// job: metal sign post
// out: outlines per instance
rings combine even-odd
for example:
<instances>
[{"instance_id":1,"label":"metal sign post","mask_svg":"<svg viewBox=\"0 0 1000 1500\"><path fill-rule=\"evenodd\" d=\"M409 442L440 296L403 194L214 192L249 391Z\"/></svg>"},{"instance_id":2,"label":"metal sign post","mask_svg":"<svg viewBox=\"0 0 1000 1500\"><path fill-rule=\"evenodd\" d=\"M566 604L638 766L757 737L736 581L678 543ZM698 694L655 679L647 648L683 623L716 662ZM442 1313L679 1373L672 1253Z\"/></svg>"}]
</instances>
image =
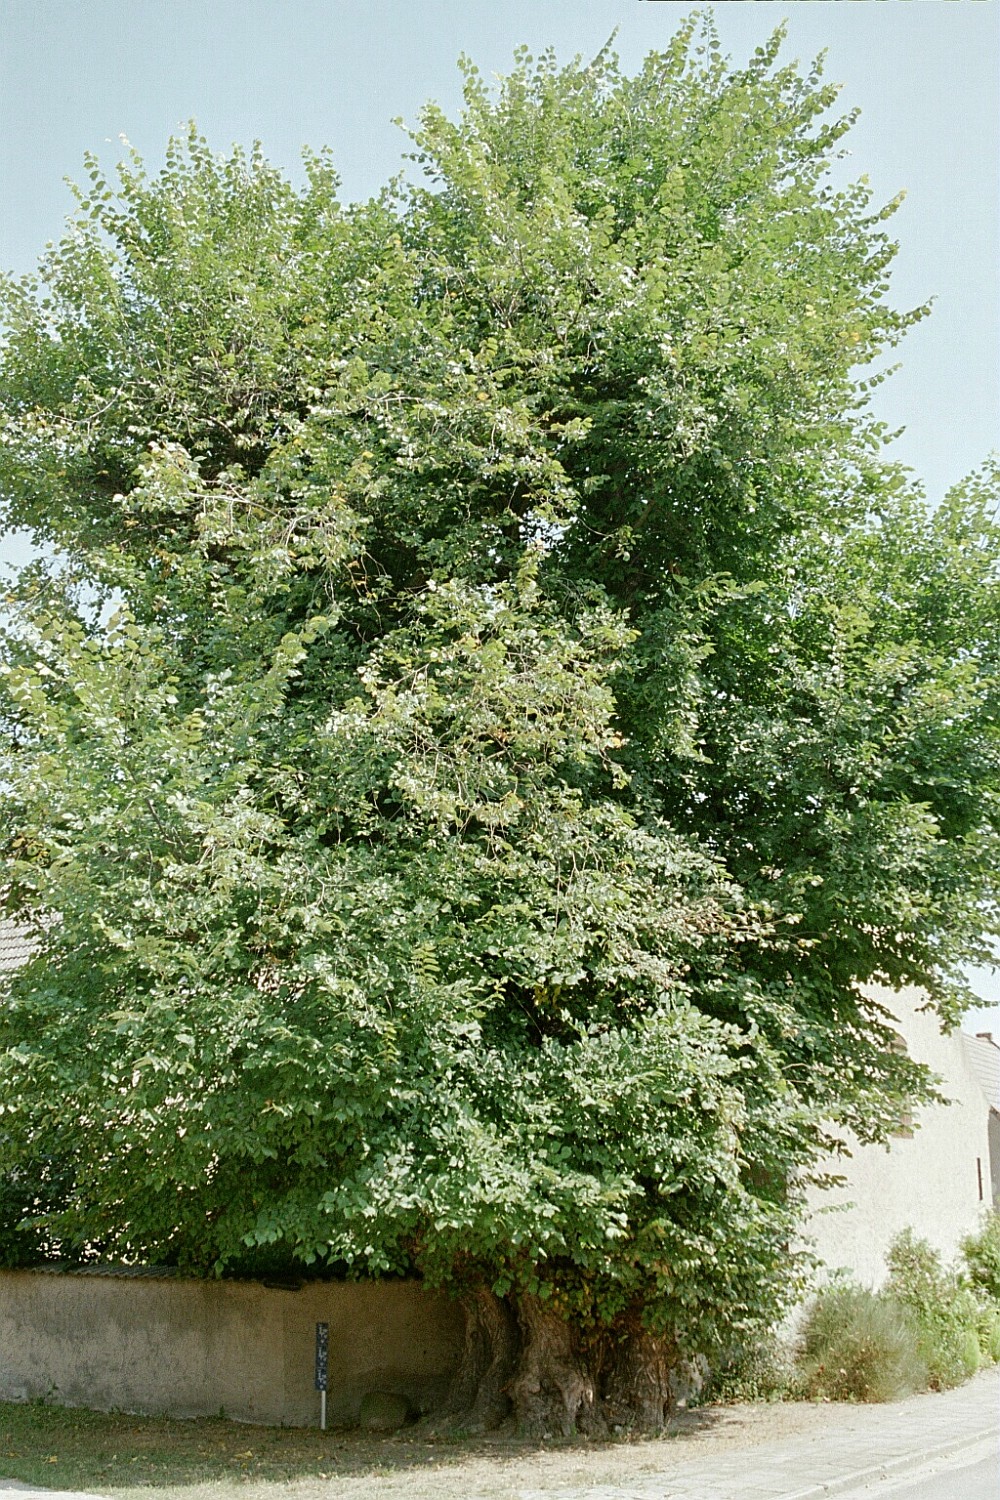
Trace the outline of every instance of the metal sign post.
<instances>
[{"instance_id":1,"label":"metal sign post","mask_svg":"<svg viewBox=\"0 0 1000 1500\"><path fill-rule=\"evenodd\" d=\"M328 1374L328 1324L324 1322L317 1322L316 1327L315 1360L315 1387L320 1394L320 1429L326 1431L326 1405Z\"/></svg>"}]
</instances>

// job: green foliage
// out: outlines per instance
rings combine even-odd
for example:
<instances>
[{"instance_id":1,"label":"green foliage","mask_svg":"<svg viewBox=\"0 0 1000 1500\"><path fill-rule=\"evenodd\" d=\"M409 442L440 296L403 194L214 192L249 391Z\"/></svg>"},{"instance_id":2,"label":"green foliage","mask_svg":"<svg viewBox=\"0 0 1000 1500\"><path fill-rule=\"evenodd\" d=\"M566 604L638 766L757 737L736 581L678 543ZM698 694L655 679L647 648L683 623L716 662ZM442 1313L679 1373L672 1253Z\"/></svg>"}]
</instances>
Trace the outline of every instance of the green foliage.
<instances>
[{"instance_id":1,"label":"green foliage","mask_svg":"<svg viewBox=\"0 0 1000 1500\"><path fill-rule=\"evenodd\" d=\"M5 906L36 926L39 948L0 1010L0 1173L23 1182L37 1160L69 1163L38 1228L55 1244L218 1271L283 1261L542 1296L589 1329L636 1310L691 1351L740 1340L779 1312L800 1286L787 1252L803 1179L840 1125L877 1140L930 1088L926 1072L898 1054L872 982L921 984L954 1016L957 965L980 954L997 914L997 531L987 470L931 516L904 475L886 463L859 375L920 315L893 312L885 295L893 245L864 185L833 189L827 170L847 127L819 74L777 64L780 38L735 70L693 20L632 79L608 55L566 67L522 54L493 94L467 66L465 113L456 124L429 106L413 139L427 180L345 208L327 156L309 156L297 189L255 152L216 157L193 129L152 177L133 156L110 178L93 159L70 229L30 277L0 286L0 519L62 549L59 566L29 568L10 590L0 672L0 787Z\"/></svg>"},{"instance_id":2,"label":"green foliage","mask_svg":"<svg viewBox=\"0 0 1000 1500\"><path fill-rule=\"evenodd\" d=\"M63 1159L34 1160L27 1158L0 1177L0 1268L13 1269L34 1265L46 1260L74 1258L71 1250L54 1238L48 1225L49 1216L63 1207L73 1179L72 1170Z\"/></svg>"},{"instance_id":3,"label":"green foliage","mask_svg":"<svg viewBox=\"0 0 1000 1500\"><path fill-rule=\"evenodd\" d=\"M897 1298L850 1285L831 1286L815 1298L802 1329L798 1359L801 1392L809 1398L870 1402L892 1401L927 1387L928 1369L911 1308Z\"/></svg>"},{"instance_id":4,"label":"green foliage","mask_svg":"<svg viewBox=\"0 0 1000 1500\"><path fill-rule=\"evenodd\" d=\"M976 1306L976 1331L981 1361L985 1363L1000 1363L1000 1307L993 1301L977 1297Z\"/></svg>"},{"instance_id":5,"label":"green foliage","mask_svg":"<svg viewBox=\"0 0 1000 1500\"><path fill-rule=\"evenodd\" d=\"M988 1348L980 1350L981 1313L976 1298L955 1272L947 1270L942 1266L940 1255L926 1242L905 1229L894 1241L887 1255L889 1271L886 1293L900 1301L911 1313L917 1329L919 1346L927 1366L929 1384L936 1390L958 1385L976 1373L981 1361L981 1351L988 1355L993 1339L992 1325L983 1326Z\"/></svg>"},{"instance_id":6,"label":"green foliage","mask_svg":"<svg viewBox=\"0 0 1000 1500\"><path fill-rule=\"evenodd\" d=\"M876 1292L838 1281L815 1295L799 1332L793 1367L782 1361L782 1345L761 1339L718 1368L710 1390L724 1399L761 1399L780 1395L855 1401L890 1401L929 1387L939 1389L960 1384L976 1373L982 1362L1000 1361L1000 1303L990 1294L989 1270L996 1245L996 1215L987 1215L980 1231L963 1242L963 1256L972 1270L977 1296L959 1270L945 1269L938 1252L908 1229L896 1237L887 1254L889 1276L884 1287Z\"/></svg>"},{"instance_id":7,"label":"green foliage","mask_svg":"<svg viewBox=\"0 0 1000 1500\"><path fill-rule=\"evenodd\" d=\"M738 1403L782 1400L799 1393L800 1379L789 1342L773 1330L768 1330L744 1345L724 1350L714 1361L708 1378L699 1395L697 1404Z\"/></svg>"},{"instance_id":8,"label":"green foliage","mask_svg":"<svg viewBox=\"0 0 1000 1500\"><path fill-rule=\"evenodd\" d=\"M979 1230L962 1240L962 1255L973 1287L987 1299L1000 1307L1000 1214L992 1211L985 1214Z\"/></svg>"}]
</instances>

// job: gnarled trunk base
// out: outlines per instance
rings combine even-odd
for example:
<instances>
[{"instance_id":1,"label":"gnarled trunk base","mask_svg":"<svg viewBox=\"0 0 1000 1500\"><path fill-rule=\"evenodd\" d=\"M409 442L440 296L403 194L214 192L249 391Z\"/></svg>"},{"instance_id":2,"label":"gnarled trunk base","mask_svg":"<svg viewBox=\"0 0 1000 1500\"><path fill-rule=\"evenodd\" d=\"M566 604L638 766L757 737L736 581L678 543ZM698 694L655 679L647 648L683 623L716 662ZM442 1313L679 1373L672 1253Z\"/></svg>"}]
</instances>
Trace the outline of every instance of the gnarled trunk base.
<instances>
[{"instance_id":1,"label":"gnarled trunk base","mask_svg":"<svg viewBox=\"0 0 1000 1500\"><path fill-rule=\"evenodd\" d=\"M487 1289L483 1288L462 1298L466 1322L462 1356L443 1406L428 1418L424 1429L441 1435L462 1432L476 1434L494 1430L509 1416L512 1404L508 1388L515 1374L520 1344L517 1320L509 1304Z\"/></svg>"},{"instance_id":2,"label":"gnarled trunk base","mask_svg":"<svg viewBox=\"0 0 1000 1500\"><path fill-rule=\"evenodd\" d=\"M462 1298L466 1319L463 1353L443 1406L424 1421L423 1430L433 1435L480 1434L507 1424L526 1437L604 1436L609 1432L655 1434L663 1431L689 1369L670 1336L654 1335L644 1328L638 1309L622 1317L598 1345L584 1347L575 1327L537 1297L502 1299L484 1287Z\"/></svg>"},{"instance_id":3,"label":"gnarled trunk base","mask_svg":"<svg viewBox=\"0 0 1000 1500\"><path fill-rule=\"evenodd\" d=\"M510 1387L514 1405L514 1416L518 1431L527 1437L570 1436L579 1431L595 1434L605 1429L598 1406L596 1380L583 1355L575 1329L535 1297L522 1297L518 1304L521 1348L517 1371Z\"/></svg>"},{"instance_id":4,"label":"gnarled trunk base","mask_svg":"<svg viewBox=\"0 0 1000 1500\"><path fill-rule=\"evenodd\" d=\"M678 1364L677 1347L669 1337L650 1333L643 1325L639 1313L630 1313L623 1320L610 1345L605 1367L602 1394L605 1417L612 1431L654 1434L662 1431L675 1404L673 1377Z\"/></svg>"}]
</instances>

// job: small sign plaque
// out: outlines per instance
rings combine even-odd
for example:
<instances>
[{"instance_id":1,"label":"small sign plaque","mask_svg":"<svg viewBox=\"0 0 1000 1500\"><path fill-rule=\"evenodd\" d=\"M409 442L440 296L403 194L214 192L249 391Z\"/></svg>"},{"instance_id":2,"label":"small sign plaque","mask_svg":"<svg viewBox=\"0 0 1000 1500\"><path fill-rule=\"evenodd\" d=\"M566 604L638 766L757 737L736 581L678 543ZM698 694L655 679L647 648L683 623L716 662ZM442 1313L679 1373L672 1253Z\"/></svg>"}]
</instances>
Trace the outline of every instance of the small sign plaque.
<instances>
[{"instance_id":1,"label":"small sign plaque","mask_svg":"<svg viewBox=\"0 0 1000 1500\"><path fill-rule=\"evenodd\" d=\"M328 1375L328 1322L316 1322L315 1374L315 1387L317 1391L326 1392Z\"/></svg>"}]
</instances>

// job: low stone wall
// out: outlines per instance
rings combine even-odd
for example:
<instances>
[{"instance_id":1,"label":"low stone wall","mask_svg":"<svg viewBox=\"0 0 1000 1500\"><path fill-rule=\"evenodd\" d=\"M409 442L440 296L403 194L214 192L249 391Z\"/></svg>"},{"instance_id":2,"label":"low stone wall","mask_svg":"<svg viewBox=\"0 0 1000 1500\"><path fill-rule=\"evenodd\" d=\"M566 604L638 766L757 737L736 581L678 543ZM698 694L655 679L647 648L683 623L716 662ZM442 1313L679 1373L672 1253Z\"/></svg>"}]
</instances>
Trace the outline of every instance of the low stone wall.
<instances>
[{"instance_id":1,"label":"low stone wall","mask_svg":"<svg viewBox=\"0 0 1000 1500\"><path fill-rule=\"evenodd\" d=\"M267 1424L308 1425L318 1422L318 1397L314 1387L315 1323L329 1324L328 1419L331 1424L353 1423L365 1394L378 1391L404 1395L418 1412L430 1409L443 1397L460 1352L464 1316L456 1303L410 1282L353 1283L312 1282L296 1290L274 1289L258 1283L43 1271L0 1272L0 1400L26 1400L44 1396L62 1405L188 1417L223 1413L229 1418Z\"/></svg>"}]
</instances>

